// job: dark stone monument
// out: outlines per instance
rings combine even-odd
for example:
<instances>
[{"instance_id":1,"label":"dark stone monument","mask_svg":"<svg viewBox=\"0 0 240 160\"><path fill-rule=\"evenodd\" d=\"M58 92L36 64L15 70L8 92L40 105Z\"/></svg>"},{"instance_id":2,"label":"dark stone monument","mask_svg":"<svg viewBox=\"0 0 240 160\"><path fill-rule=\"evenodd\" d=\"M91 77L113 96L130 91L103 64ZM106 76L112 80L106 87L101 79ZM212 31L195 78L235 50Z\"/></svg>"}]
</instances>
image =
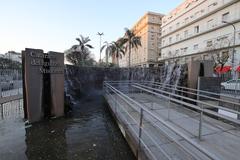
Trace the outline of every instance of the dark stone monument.
<instances>
[{"instance_id":1,"label":"dark stone monument","mask_svg":"<svg viewBox=\"0 0 240 160\"><path fill-rule=\"evenodd\" d=\"M23 65L23 82L24 110L24 114L25 118L29 120L30 123L36 122L46 118L59 117L64 115L64 54L62 53L52 52L44 53L43 50L37 49L25 49L25 51L22 51Z\"/></svg>"}]
</instances>

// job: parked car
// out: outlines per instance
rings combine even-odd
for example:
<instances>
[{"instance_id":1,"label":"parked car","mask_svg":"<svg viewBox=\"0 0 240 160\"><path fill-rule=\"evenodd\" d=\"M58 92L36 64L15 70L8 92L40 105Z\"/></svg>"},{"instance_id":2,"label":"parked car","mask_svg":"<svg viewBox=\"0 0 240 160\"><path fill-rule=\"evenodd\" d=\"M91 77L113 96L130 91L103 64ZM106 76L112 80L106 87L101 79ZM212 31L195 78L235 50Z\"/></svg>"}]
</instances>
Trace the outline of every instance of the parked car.
<instances>
[{"instance_id":1,"label":"parked car","mask_svg":"<svg viewBox=\"0 0 240 160\"><path fill-rule=\"evenodd\" d=\"M236 80L231 80L224 82L221 83L221 87L222 89L231 90L240 90L240 79Z\"/></svg>"}]
</instances>

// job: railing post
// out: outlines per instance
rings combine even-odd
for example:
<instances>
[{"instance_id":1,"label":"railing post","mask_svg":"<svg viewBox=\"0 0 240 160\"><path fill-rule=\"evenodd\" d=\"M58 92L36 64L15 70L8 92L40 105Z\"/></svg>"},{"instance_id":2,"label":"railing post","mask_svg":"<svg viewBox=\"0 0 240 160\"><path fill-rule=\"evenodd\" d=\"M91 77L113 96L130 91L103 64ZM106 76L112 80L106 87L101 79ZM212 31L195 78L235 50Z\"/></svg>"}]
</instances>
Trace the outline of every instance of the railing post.
<instances>
[{"instance_id":1,"label":"railing post","mask_svg":"<svg viewBox=\"0 0 240 160\"><path fill-rule=\"evenodd\" d=\"M104 95L106 93L105 90L105 82L103 82L103 89Z\"/></svg>"},{"instance_id":2,"label":"railing post","mask_svg":"<svg viewBox=\"0 0 240 160\"><path fill-rule=\"evenodd\" d=\"M4 119L3 106L3 104L0 104L1 111L2 121Z\"/></svg>"},{"instance_id":3,"label":"railing post","mask_svg":"<svg viewBox=\"0 0 240 160\"><path fill-rule=\"evenodd\" d=\"M2 89L0 84L0 98L2 98Z\"/></svg>"},{"instance_id":4,"label":"railing post","mask_svg":"<svg viewBox=\"0 0 240 160\"><path fill-rule=\"evenodd\" d=\"M137 158L138 159L139 159L139 155L141 147L141 143L142 131L143 117L143 110L141 107L140 111L140 115L139 130L138 143Z\"/></svg>"},{"instance_id":5,"label":"railing post","mask_svg":"<svg viewBox=\"0 0 240 160\"><path fill-rule=\"evenodd\" d=\"M203 116L203 108L202 104L200 104L201 106L200 105L201 109L200 113L199 126L199 134L198 137L200 141L202 138L202 130Z\"/></svg>"},{"instance_id":6,"label":"railing post","mask_svg":"<svg viewBox=\"0 0 240 160\"><path fill-rule=\"evenodd\" d=\"M167 118L169 121L170 117L170 110L171 100L171 96L169 92L169 94L168 107L168 114Z\"/></svg>"},{"instance_id":7,"label":"railing post","mask_svg":"<svg viewBox=\"0 0 240 160\"><path fill-rule=\"evenodd\" d=\"M117 114L117 93L115 91L115 114Z\"/></svg>"}]
</instances>

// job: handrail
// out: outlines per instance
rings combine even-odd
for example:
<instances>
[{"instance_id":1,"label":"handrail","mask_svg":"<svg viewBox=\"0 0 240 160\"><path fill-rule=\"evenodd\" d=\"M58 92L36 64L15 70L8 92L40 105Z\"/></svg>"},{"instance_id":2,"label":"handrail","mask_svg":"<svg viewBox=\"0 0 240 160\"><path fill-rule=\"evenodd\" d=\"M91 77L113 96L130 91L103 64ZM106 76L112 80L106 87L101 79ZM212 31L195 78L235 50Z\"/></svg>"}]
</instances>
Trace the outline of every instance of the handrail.
<instances>
[{"instance_id":1,"label":"handrail","mask_svg":"<svg viewBox=\"0 0 240 160\"><path fill-rule=\"evenodd\" d=\"M220 159L217 157L213 154L209 152L204 148L202 147L198 144L186 136L181 132L177 130L170 124L162 119L158 117L146 108L144 107L139 103L121 92L122 91L117 90L109 84L105 83L105 85L106 85L114 90L121 95L126 99L130 101L134 104L138 106L138 107L142 109L151 116L157 120L169 129L171 130L178 135L188 142L202 153L206 156L211 159Z\"/></svg>"},{"instance_id":2,"label":"handrail","mask_svg":"<svg viewBox=\"0 0 240 160\"><path fill-rule=\"evenodd\" d=\"M207 91L196 89L186 87L175 85L166 84L158 82L146 81L144 82L150 82L151 83L163 85L170 86L178 88L186 89L189 90L202 93L210 94L218 96L224 96L225 97L237 99L236 97L228 96L229 95L224 95L208 91Z\"/></svg>"},{"instance_id":3,"label":"handrail","mask_svg":"<svg viewBox=\"0 0 240 160\"><path fill-rule=\"evenodd\" d=\"M161 90L156 88L149 87L143 86L145 85L136 84L134 85L139 85L139 86L154 90L161 92L163 92L171 95L177 97L192 101L194 102L203 104L208 106L211 107L224 110L227 111L237 114L240 114L240 112L238 111L233 110L231 109L216 105L214 105L210 103L205 102L191 98L183 96L170 92ZM238 105L240 105L239 103L235 103Z\"/></svg>"},{"instance_id":4,"label":"handrail","mask_svg":"<svg viewBox=\"0 0 240 160\"><path fill-rule=\"evenodd\" d=\"M157 159L152 152L142 140L140 137L140 141L144 144L145 148L149 150L149 151L153 158L157 160ZM136 124L137 125L138 125L136 120L125 110L127 109L121 108ZM167 159L171 159L170 158L166 153L165 151L160 148L160 145L159 148L166 157ZM137 138L138 136L138 135L134 129L131 125L129 125L130 127L133 131L136 136ZM127 103L131 106L132 105L128 103L130 102L125 101ZM148 137L152 140L150 136L149 135L148 133ZM117 94L113 89L112 91ZM111 96L113 100L113 96L111 94ZM134 106L133 108L136 110ZM118 103L119 105L119 102L115 102ZM152 142L155 143L155 141ZM120 95L119 97L121 97ZM124 100L124 98L122 99Z\"/></svg>"},{"instance_id":5,"label":"handrail","mask_svg":"<svg viewBox=\"0 0 240 160\"><path fill-rule=\"evenodd\" d=\"M177 97L195 102L212 107L214 108L223 109L227 111L231 111L233 113L240 114L240 112L225 108L220 106L216 106L208 103L197 100L194 100L190 98L182 96L172 93L171 93L157 89L149 87L148 87L138 84L132 86L134 87L143 90L147 92L152 93L156 95L160 95L155 92L154 92L147 90L148 89L149 89L161 92L161 93L165 93L172 96ZM240 121L223 115L213 112L209 110L204 110L206 109L201 108L198 106L181 101L173 98L170 98L170 100L187 106L198 110L218 117L223 119L228 120L237 124L240 124ZM162 97L168 98L170 97L165 96L161 94ZM148 88L147 89L143 89L146 88ZM139 87L140 86L142 87Z\"/></svg>"},{"instance_id":6,"label":"handrail","mask_svg":"<svg viewBox=\"0 0 240 160\"><path fill-rule=\"evenodd\" d=\"M177 86L166 84L155 82L148 81L124 81L123 80L124 84L135 83L139 83L146 84L146 82L148 82L147 84L148 86L149 82L152 84L150 85L158 86L176 91L183 92L181 93L186 93L194 95L201 97L203 97L214 100L221 102L229 103L235 105L239 106L240 108L240 104L232 101L226 100L221 99L212 97L197 93L190 92L177 89L176 88L181 88L190 90L195 91L202 92L210 94L214 94L219 95L219 94L211 92L200 90L198 90L190 88L185 87ZM122 85L122 81L107 81L108 82L112 84L119 84L117 83L121 82ZM227 111L228 111L228 108L222 107L224 108L220 108ZM227 96L223 95L226 97L233 98L235 97ZM170 86L171 87L166 87L166 86ZM174 88L172 88L173 86ZM161 85L158 85L159 84ZM231 110L230 111L231 113Z\"/></svg>"},{"instance_id":7,"label":"handrail","mask_svg":"<svg viewBox=\"0 0 240 160\"><path fill-rule=\"evenodd\" d=\"M192 95L196 95L197 96L206 98L214 100L221 102L231 103L229 104L231 104L240 106L240 104L235 102L230 101L217 98L211 97L204 95L196 93L186 91L177 89L178 87L173 88L171 87L164 87L163 85L153 84L152 85L161 87L162 88L170 89L176 91L184 93L187 93Z\"/></svg>"},{"instance_id":8,"label":"handrail","mask_svg":"<svg viewBox=\"0 0 240 160\"><path fill-rule=\"evenodd\" d=\"M185 89L196 92L199 92L199 94L204 93L217 96L222 96L235 99L240 99L240 98L232 97L233 96L224 95L208 91L207 91L196 89L191 88L187 87L180 86L176 85L172 85L158 82L152 81L147 81L131 80L125 80L121 81L104 81L107 83L117 83L122 82L127 83L131 82L129 83L135 83L133 82L138 83L138 82L141 83L147 83L156 84L168 86L178 88Z\"/></svg>"},{"instance_id":9,"label":"handrail","mask_svg":"<svg viewBox=\"0 0 240 160\"><path fill-rule=\"evenodd\" d=\"M162 131L160 127L154 124L152 124L156 127L161 130L164 134L166 136L173 141L178 145L183 148L185 152L186 152L192 156L194 157L195 156L191 153L193 152L190 152L180 143L176 141L173 140L175 139L171 137L164 131ZM171 159L167 154L160 146L160 145L155 142L145 130L143 130L153 142L154 143L155 143L165 156L169 159ZM130 106L136 111L138 112L139 111L135 108L137 107L132 106L132 104L127 101L123 98L125 97L123 97L116 92L117 91L112 90L114 93L120 97ZM130 118L134 120L132 121L135 121L131 116L125 109L121 108L122 109L123 109ZM113 100L113 96L111 94L111 96ZM141 128L143 127L138 126ZM116 103L120 104L117 102L116 102Z\"/></svg>"}]
</instances>

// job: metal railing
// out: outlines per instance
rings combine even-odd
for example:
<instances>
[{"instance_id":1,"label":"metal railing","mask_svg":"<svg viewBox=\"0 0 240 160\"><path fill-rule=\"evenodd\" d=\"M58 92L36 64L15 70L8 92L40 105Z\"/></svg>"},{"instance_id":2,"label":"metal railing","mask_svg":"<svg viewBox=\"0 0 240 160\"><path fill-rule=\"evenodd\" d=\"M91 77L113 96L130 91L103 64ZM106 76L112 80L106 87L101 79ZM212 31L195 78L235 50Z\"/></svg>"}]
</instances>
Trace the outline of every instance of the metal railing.
<instances>
[{"instance_id":1,"label":"metal railing","mask_svg":"<svg viewBox=\"0 0 240 160\"><path fill-rule=\"evenodd\" d=\"M11 96L22 95L22 71L19 69L0 69L0 98L9 97Z\"/></svg>"},{"instance_id":2,"label":"metal railing","mask_svg":"<svg viewBox=\"0 0 240 160\"><path fill-rule=\"evenodd\" d=\"M201 101L198 100L201 98L205 98L206 100L210 100L215 101L219 103L226 103L234 106L240 108L240 103L234 101L238 101L239 99L235 97L233 97L226 95L222 95L217 93L206 91L189 88L185 87L170 85L161 83L153 82L152 83L146 82L141 82L139 83L145 85L143 86L147 86L151 87L147 89L154 89L155 91L159 91L163 90L170 93L178 93L176 94L171 94L172 96L176 95L182 99L190 100L192 102L203 104L211 108L215 108L220 109L231 112L237 114L239 114L240 112L227 108L223 106L218 105L214 105L210 103ZM218 98L215 97L217 96L221 97L219 96L226 97L231 99L231 101L229 100ZM184 94L184 93L189 96L187 97L178 96ZM197 98L197 100L193 97L191 96L196 96Z\"/></svg>"},{"instance_id":3,"label":"metal railing","mask_svg":"<svg viewBox=\"0 0 240 160\"><path fill-rule=\"evenodd\" d=\"M0 120L13 119L20 118L24 118L23 104L23 100L21 99L12 101L2 104L0 104Z\"/></svg>"},{"instance_id":4,"label":"metal railing","mask_svg":"<svg viewBox=\"0 0 240 160\"><path fill-rule=\"evenodd\" d=\"M206 157L202 159L219 159L217 156L211 153L180 131L176 129L167 121L163 119L149 110L146 106L129 97L126 93L134 93L138 92L139 93L143 92L150 93L155 95L160 96L170 102L174 101L191 107L200 111L200 117L202 117L204 112L206 112L203 107L201 107L181 101L174 97L163 95L166 94L170 95L169 91L163 94L156 93L150 90L146 89L146 85L144 88L139 84L135 82L123 81L125 82L111 82L107 81L109 82L104 82L104 86L105 96L113 110L115 115L118 117L122 115L121 111L125 113L128 116L129 120L125 120L126 126L132 129L134 134L137 139L138 143L138 153L142 151L141 145L143 145L146 152L150 155L151 159L157 159L157 154L152 151L150 147L145 143L147 143L142 136L144 134L148 136L148 137L159 151L164 155L166 159L172 159L172 157L164 151L161 147L154 139L151 135L151 133L146 130L145 126L147 126L146 123L151 124L159 132L164 135L172 143L180 148L187 156L189 159L189 156L196 159L199 159L198 155L195 154L186 147L182 142L183 141L187 143L197 150L197 151L201 153L201 157ZM157 123L159 123L170 131L178 136L178 138L171 136L167 131L162 129ZM199 137L201 136L202 122L202 118L200 118L199 123L201 123L199 127ZM134 118L131 112L137 113L137 118ZM131 118L133 124L131 125L128 124ZM122 106L127 106L130 111ZM137 127L137 129L132 127L133 125ZM123 120L127 118L126 117L122 117Z\"/></svg>"}]
</instances>

